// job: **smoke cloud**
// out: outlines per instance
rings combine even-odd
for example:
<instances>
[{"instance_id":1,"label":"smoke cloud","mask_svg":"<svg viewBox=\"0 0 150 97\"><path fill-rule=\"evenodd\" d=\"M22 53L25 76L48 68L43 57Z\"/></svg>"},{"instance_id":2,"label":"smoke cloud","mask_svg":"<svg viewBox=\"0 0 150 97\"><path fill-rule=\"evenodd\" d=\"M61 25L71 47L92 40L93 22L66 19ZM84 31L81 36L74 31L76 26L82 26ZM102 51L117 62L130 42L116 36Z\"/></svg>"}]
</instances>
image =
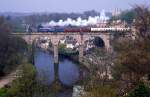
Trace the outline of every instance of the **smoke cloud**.
<instances>
[{"instance_id":1,"label":"smoke cloud","mask_svg":"<svg viewBox=\"0 0 150 97\"><path fill-rule=\"evenodd\" d=\"M60 19L58 22L53 21L53 20L45 24L45 26L66 26L70 25L75 26L83 26L94 25L100 22L100 21L104 21L109 19L109 17L107 17L104 10L102 10L100 14L100 16L97 16L93 17L89 16L88 19L83 19L80 17L79 16L76 20L69 18L68 18L65 20L64 21Z\"/></svg>"}]
</instances>

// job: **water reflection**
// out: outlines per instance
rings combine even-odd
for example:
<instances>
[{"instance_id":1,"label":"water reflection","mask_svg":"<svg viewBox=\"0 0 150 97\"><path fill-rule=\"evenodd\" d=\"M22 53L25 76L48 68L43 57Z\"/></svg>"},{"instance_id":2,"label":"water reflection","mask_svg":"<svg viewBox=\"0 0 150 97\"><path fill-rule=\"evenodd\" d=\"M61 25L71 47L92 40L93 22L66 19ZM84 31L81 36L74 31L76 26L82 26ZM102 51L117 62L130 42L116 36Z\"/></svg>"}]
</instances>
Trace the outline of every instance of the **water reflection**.
<instances>
[{"instance_id":1,"label":"water reflection","mask_svg":"<svg viewBox=\"0 0 150 97\"><path fill-rule=\"evenodd\" d=\"M37 52L36 50L35 56L35 60L34 58L35 62L34 61L35 65L38 75L37 73L38 77L37 75L38 79L39 79L43 81L45 82L43 83L48 83L49 84L53 82L54 80L54 66L53 62L54 64L53 60L53 56L46 53L42 51L38 50Z\"/></svg>"},{"instance_id":2,"label":"water reflection","mask_svg":"<svg viewBox=\"0 0 150 97\"><path fill-rule=\"evenodd\" d=\"M54 69L54 64L52 63L54 63L53 59L53 55L39 50L37 52L36 50L35 57L35 66L37 70L38 75L37 73L39 79L43 81L44 83L48 83L48 84L52 83L55 79L57 72L56 72L57 70ZM62 83L62 84L66 85L70 85L69 86L74 84L79 78L79 66L78 68L77 64L74 63L67 59L63 59L65 60L61 60L59 63L58 70L58 78Z\"/></svg>"},{"instance_id":3,"label":"water reflection","mask_svg":"<svg viewBox=\"0 0 150 97\"><path fill-rule=\"evenodd\" d=\"M59 76L60 82L61 80L63 84L70 85L74 84L79 78L79 69L77 65L70 61L65 59L63 62L60 62L59 67Z\"/></svg>"}]
</instances>

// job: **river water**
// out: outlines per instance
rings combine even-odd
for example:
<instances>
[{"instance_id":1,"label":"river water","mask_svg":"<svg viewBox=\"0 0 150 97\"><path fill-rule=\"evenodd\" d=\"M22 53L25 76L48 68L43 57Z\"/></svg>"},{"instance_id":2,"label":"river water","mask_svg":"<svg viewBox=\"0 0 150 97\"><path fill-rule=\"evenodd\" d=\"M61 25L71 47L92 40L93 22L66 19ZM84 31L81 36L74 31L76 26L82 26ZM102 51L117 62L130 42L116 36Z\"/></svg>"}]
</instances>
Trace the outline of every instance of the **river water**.
<instances>
[{"instance_id":1,"label":"river water","mask_svg":"<svg viewBox=\"0 0 150 97\"><path fill-rule=\"evenodd\" d=\"M55 69L54 63L53 54L51 54L47 52L45 52L41 50L37 50L35 53L35 59L34 57L35 66L37 70L38 74L38 77L43 80L45 84L46 83L50 84L55 81L55 76L57 76L55 72L57 72L59 81L64 85L68 86L72 86L79 80L80 74L80 69L77 64L73 63L71 60L64 58L63 58L60 60L59 61L58 69ZM73 93L66 93L68 94L63 93L59 93L57 97L71 97L71 94Z\"/></svg>"}]
</instances>

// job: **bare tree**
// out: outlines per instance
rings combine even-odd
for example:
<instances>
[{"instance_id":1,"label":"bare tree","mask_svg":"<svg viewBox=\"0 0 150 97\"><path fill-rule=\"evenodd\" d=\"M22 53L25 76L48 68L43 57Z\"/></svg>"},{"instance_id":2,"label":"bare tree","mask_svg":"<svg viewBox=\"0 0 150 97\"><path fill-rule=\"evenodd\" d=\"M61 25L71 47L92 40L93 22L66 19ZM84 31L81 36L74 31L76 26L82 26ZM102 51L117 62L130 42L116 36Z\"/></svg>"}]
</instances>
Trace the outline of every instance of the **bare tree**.
<instances>
[{"instance_id":1,"label":"bare tree","mask_svg":"<svg viewBox=\"0 0 150 97\"><path fill-rule=\"evenodd\" d=\"M136 14L135 20L133 24L134 25L137 32L136 33L137 36L140 37L150 39L150 12L149 7L148 7L144 5L138 6L140 5L136 5L134 9L134 10Z\"/></svg>"}]
</instances>

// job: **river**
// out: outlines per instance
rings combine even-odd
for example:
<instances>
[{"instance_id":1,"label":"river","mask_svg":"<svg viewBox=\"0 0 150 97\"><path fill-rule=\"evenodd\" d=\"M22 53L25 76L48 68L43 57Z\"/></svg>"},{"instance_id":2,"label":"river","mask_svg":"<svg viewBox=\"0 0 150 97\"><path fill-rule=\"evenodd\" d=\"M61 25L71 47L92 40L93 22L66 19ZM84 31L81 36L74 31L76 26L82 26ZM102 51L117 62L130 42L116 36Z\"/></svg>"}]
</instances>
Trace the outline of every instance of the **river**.
<instances>
[{"instance_id":1,"label":"river","mask_svg":"<svg viewBox=\"0 0 150 97\"><path fill-rule=\"evenodd\" d=\"M35 56L34 61L36 69L38 73L38 78L43 79L41 80L45 82L44 83L52 84L50 83L54 82L56 74L58 74L58 78L61 83L62 84L68 86L72 86L79 80L80 76L80 70L79 65L74 63L70 60L65 58L61 58L61 60L59 60L59 62L58 69L56 69L54 65L53 54L51 54L47 52L45 52L41 50L37 50L35 53ZM63 93L58 93L56 97L71 97L72 93L70 92L68 92ZM56 72L58 73L55 73Z\"/></svg>"}]
</instances>

